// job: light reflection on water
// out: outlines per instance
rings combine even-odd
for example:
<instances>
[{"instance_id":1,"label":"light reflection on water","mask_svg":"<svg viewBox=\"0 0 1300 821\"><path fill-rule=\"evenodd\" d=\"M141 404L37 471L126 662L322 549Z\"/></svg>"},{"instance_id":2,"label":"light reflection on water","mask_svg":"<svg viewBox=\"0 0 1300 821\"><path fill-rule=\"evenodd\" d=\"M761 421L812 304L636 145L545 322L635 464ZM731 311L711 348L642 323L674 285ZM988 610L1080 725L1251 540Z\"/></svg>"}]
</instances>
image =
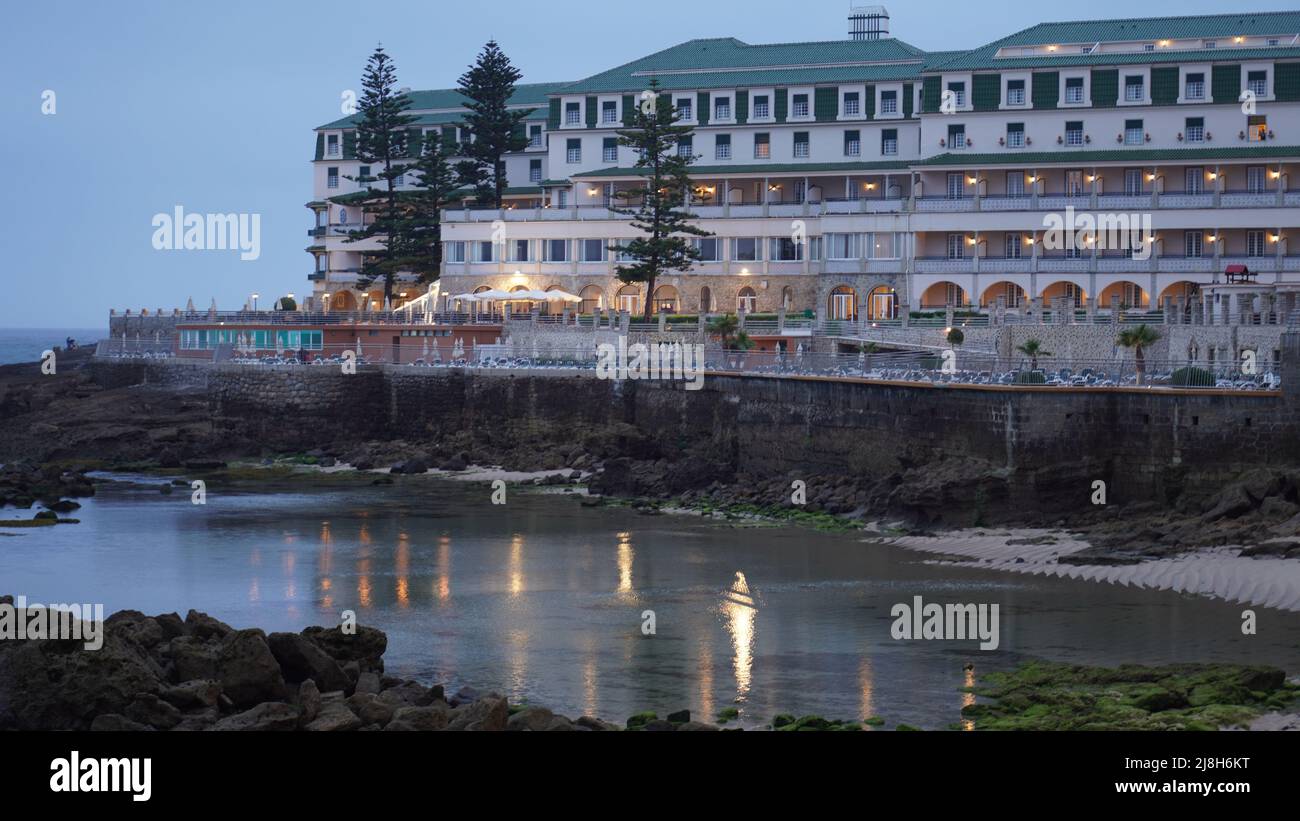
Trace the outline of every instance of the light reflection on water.
<instances>
[{"instance_id":1,"label":"light reflection on water","mask_svg":"<svg viewBox=\"0 0 1300 821\"><path fill-rule=\"evenodd\" d=\"M583 509L572 499L514 494L508 507L490 506L478 487L433 484L259 496L210 494L206 508L148 492L106 488L78 513L82 525L27 531L1 542L0 593L26 594L31 601L91 601L153 613L198 608L236 625L288 631L337 621L343 609L389 633L388 670L398 675L499 691L573 715L594 714L614 721L648 708L661 714L686 707L705 719L734 704L745 723L767 722L778 711L860 719L874 716L924 727L957 726L976 674L1005 667L1027 655L1091 663L1234 660L1300 669L1300 625L1296 616L1260 609L1260 635L1240 636L1240 607L1174 594L923 564L915 554L861 543L852 537L783 529L733 529L682 517L643 517L625 509ZM982 654L972 642L895 642L889 638L889 607L914 595L936 602L998 602L1003 614L1001 650ZM656 636L641 635L642 611L655 611Z\"/></svg>"}]
</instances>

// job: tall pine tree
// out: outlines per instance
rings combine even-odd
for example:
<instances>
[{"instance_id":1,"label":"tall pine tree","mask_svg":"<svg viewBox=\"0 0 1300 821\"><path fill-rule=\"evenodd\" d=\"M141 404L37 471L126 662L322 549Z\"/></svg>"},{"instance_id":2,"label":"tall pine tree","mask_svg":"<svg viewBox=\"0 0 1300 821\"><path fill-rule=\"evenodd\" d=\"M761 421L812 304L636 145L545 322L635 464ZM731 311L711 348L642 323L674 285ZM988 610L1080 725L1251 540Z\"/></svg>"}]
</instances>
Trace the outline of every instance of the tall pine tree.
<instances>
[{"instance_id":1,"label":"tall pine tree","mask_svg":"<svg viewBox=\"0 0 1300 821\"><path fill-rule=\"evenodd\" d=\"M349 178L365 187L362 211L374 218L360 230L350 232L347 242L357 242L374 238L382 250L365 253L356 286L363 291L379 280L383 280L385 301L390 303L398 273L413 254L409 235L410 223L402 207L395 180L406 171L408 155L408 129L418 118L406 113L411 104L410 98L397 89L396 66L380 44L368 59L362 80L363 93L359 103L360 118L356 127L356 159L376 172Z\"/></svg>"},{"instance_id":2,"label":"tall pine tree","mask_svg":"<svg viewBox=\"0 0 1300 821\"><path fill-rule=\"evenodd\" d=\"M522 150L528 145L523 123L533 110L508 110L507 106L515 91L515 84L523 76L494 41L488 41L475 61L459 79L458 90L468 99L463 105L469 110L462 122L472 139L461 146L461 154L466 158L456 166L463 185L473 187L480 202L490 202L497 208L501 208L504 191L508 184L504 159L505 154Z\"/></svg>"},{"instance_id":3,"label":"tall pine tree","mask_svg":"<svg viewBox=\"0 0 1300 821\"><path fill-rule=\"evenodd\" d=\"M408 255L402 262L402 270L414 273L422 284L438 280L443 257L441 221L442 211L457 198L458 186L457 176L449 161L451 152L435 132L431 131L425 136L418 158L408 168L413 188L402 201L403 224L400 231L405 240L403 247Z\"/></svg>"},{"instance_id":4,"label":"tall pine tree","mask_svg":"<svg viewBox=\"0 0 1300 821\"><path fill-rule=\"evenodd\" d=\"M632 263L616 266L616 275L622 283L646 283L645 320L650 322L653 312L653 295L657 278L665 273L689 271L702 256L689 237L707 237L713 234L689 223L694 217L687 208L691 182L688 169L696 159L692 153L680 153L679 145L689 145L693 127L678 125L680 116L673 106L670 95L658 95L658 80L652 80L649 91L631 116L629 128L619 131L619 144L633 148L639 156L635 165L645 180L639 187L615 194L624 201L639 200L637 207L613 208L615 212L633 217L633 226L646 234L623 245L610 246L610 250L631 258Z\"/></svg>"}]
</instances>

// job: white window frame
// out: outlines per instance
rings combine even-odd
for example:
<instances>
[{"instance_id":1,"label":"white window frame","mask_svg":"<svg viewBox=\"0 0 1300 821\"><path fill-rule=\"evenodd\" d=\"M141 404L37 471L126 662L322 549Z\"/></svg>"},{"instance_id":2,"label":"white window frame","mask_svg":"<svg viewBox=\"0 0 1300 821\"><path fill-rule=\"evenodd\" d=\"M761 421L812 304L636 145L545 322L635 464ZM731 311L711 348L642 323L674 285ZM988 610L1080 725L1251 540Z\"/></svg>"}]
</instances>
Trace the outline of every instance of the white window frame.
<instances>
[{"instance_id":1,"label":"white window frame","mask_svg":"<svg viewBox=\"0 0 1300 821\"><path fill-rule=\"evenodd\" d=\"M1119 73L1119 84L1117 106L1148 106L1152 104L1150 95L1151 90L1150 67L1138 67L1136 68L1120 68ZM1135 99L1130 99L1128 79L1135 77L1141 79L1141 96Z\"/></svg>"},{"instance_id":2,"label":"white window frame","mask_svg":"<svg viewBox=\"0 0 1300 821\"><path fill-rule=\"evenodd\" d=\"M771 88L751 89L749 96L749 123L769 123L775 121L774 112L774 106L775 90ZM766 97L767 114L763 115L757 114L757 99Z\"/></svg>"},{"instance_id":3,"label":"white window frame","mask_svg":"<svg viewBox=\"0 0 1300 821\"><path fill-rule=\"evenodd\" d=\"M694 91L688 94L675 93L673 97L673 110L680 115L684 103L688 110L689 116L680 117L679 122L690 124L697 122L697 114L698 96Z\"/></svg>"},{"instance_id":4,"label":"white window frame","mask_svg":"<svg viewBox=\"0 0 1300 821\"><path fill-rule=\"evenodd\" d=\"M1032 109L1032 74L1027 72L1002 73L1001 82L1001 103L1000 108L1017 110ZM1014 81L1023 82L1022 97L1020 102L1012 102L1010 84Z\"/></svg>"},{"instance_id":5,"label":"white window frame","mask_svg":"<svg viewBox=\"0 0 1300 821\"><path fill-rule=\"evenodd\" d=\"M1212 66L1208 64L1191 64L1179 66L1179 83L1177 104L1200 104L1213 102L1212 97ZM1188 78L1189 74L1201 74L1203 78L1203 85L1201 97L1188 97Z\"/></svg>"},{"instance_id":6,"label":"white window frame","mask_svg":"<svg viewBox=\"0 0 1300 821\"><path fill-rule=\"evenodd\" d=\"M621 115L621 98L607 97L598 98L599 114L598 124L603 125L614 125L621 124L622 120ZM606 118L609 111L606 107L612 103L612 118L608 119Z\"/></svg>"},{"instance_id":7,"label":"white window frame","mask_svg":"<svg viewBox=\"0 0 1300 821\"><path fill-rule=\"evenodd\" d=\"M733 153L732 149L734 140L730 139L726 142L721 142L716 138L724 136L731 138L731 135L715 135L715 160L722 160L724 161L731 160Z\"/></svg>"},{"instance_id":8,"label":"white window frame","mask_svg":"<svg viewBox=\"0 0 1300 821\"><path fill-rule=\"evenodd\" d=\"M1084 108L1091 106L1091 91L1090 86L1091 76L1090 72L1078 73L1062 72L1060 76L1058 97L1061 108ZM1076 101L1070 101L1068 95L1068 80L1083 80L1080 89L1080 99Z\"/></svg>"},{"instance_id":9,"label":"white window frame","mask_svg":"<svg viewBox=\"0 0 1300 821\"><path fill-rule=\"evenodd\" d=\"M1251 229L1246 232L1246 256L1250 258L1261 258L1267 256L1267 240L1265 231L1256 229Z\"/></svg>"},{"instance_id":10,"label":"white window frame","mask_svg":"<svg viewBox=\"0 0 1300 821\"><path fill-rule=\"evenodd\" d=\"M1275 75L1273 63L1259 62L1249 62L1241 64L1241 86L1239 96L1247 90L1251 90L1248 79L1251 72L1265 71L1265 94L1256 93L1256 99L1267 101L1275 100Z\"/></svg>"},{"instance_id":11,"label":"white window frame","mask_svg":"<svg viewBox=\"0 0 1300 821\"><path fill-rule=\"evenodd\" d=\"M867 108L866 104L867 86L859 85L840 86L837 91L839 103L838 108L838 119L842 121L849 120L853 121L866 119ZM857 94L856 111L850 111L848 107L848 98L849 94Z\"/></svg>"},{"instance_id":12,"label":"white window frame","mask_svg":"<svg viewBox=\"0 0 1300 821\"><path fill-rule=\"evenodd\" d=\"M792 122L807 122L815 120L815 91L813 87L801 87L799 88L790 88L787 93L787 121ZM807 101L807 108L804 114L797 113L795 100L796 96L805 96Z\"/></svg>"},{"instance_id":13,"label":"white window frame","mask_svg":"<svg viewBox=\"0 0 1300 821\"><path fill-rule=\"evenodd\" d=\"M568 98L562 98L561 103L562 110L561 115L561 129L575 129L585 127L585 98L572 99ZM570 108L576 105L576 109Z\"/></svg>"},{"instance_id":14,"label":"white window frame","mask_svg":"<svg viewBox=\"0 0 1300 821\"><path fill-rule=\"evenodd\" d=\"M904 116L903 83L882 83L875 86L875 114L874 119L881 120L902 119ZM894 111L886 111L884 103L886 92L894 92ZM921 84L917 82L917 89Z\"/></svg>"}]
</instances>

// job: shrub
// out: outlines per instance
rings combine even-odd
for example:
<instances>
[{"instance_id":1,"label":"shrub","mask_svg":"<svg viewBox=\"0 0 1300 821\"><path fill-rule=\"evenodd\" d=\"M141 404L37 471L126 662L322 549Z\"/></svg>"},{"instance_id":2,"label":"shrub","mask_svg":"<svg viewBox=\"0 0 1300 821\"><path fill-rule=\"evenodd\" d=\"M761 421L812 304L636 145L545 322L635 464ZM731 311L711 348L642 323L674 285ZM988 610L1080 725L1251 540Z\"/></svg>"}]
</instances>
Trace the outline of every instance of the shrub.
<instances>
[{"instance_id":1,"label":"shrub","mask_svg":"<svg viewBox=\"0 0 1300 821\"><path fill-rule=\"evenodd\" d=\"M1180 387L1212 387L1216 384L1213 375L1205 369L1191 366L1185 366L1174 371L1171 377L1171 384Z\"/></svg>"}]
</instances>

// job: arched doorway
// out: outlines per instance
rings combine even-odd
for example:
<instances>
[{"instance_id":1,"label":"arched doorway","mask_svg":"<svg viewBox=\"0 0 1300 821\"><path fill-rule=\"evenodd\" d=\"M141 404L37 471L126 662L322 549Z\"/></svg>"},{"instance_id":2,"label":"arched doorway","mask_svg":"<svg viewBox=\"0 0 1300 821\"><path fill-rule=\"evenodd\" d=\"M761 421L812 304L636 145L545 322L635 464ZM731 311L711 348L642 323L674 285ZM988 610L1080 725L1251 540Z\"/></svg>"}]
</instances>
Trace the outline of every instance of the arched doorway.
<instances>
[{"instance_id":1,"label":"arched doorway","mask_svg":"<svg viewBox=\"0 0 1300 821\"><path fill-rule=\"evenodd\" d=\"M1113 298L1118 297L1121 310L1138 310L1148 307L1148 298L1146 293L1138 284L1127 281L1120 281L1112 284L1102 289L1099 295L1099 306L1104 307L1110 307Z\"/></svg>"},{"instance_id":2,"label":"arched doorway","mask_svg":"<svg viewBox=\"0 0 1300 821\"><path fill-rule=\"evenodd\" d=\"M967 306L969 301L965 291L955 283L945 281L933 284L922 294L921 305L922 309L944 309L950 305L958 308Z\"/></svg>"},{"instance_id":3,"label":"arched doorway","mask_svg":"<svg viewBox=\"0 0 1300 821\"><path fill-rule=\"evenodd\" d=\"M1075 283L1067 281L1058 281L1050 284L1042 290L1043 306L1049 309L1055 299L1065 298L1076 308L1083 307L1087 297L1085 291Z\"/></svg>"},{"instance_id":4,"label":"arched doorway","mask_svg":"<svg viewBox=\"0 0 1300 821\"><path fill-rule=\"evenodd\" d=\"M1178 281L1165 288L1161 293L1158 300L1159 305L1163 305L1166 298L1171 298L1176 306L1180 298L1188 305L1200 298L1200 284L1188 281Z\"/></svg>"},{"instance_id":5,"label":"arched doorway","mask_svg":"<svg viewBox=\"0 0 1300 821\"><path fill-rule=\"evenodd\" d=\"M753 288L746 286L740 289L737 296L737 310L742 311L748 314L756 312L757 300L757 295Z\"/></svg>"},{"instance_id":6,"label":"arched doorway","mask_svg":"<svg viewBox=\"0 0 1300 821\"><path fill-rule=\"evenodd\" d=\"M793 290L789 285L782 288L782 307L787 311L791 311L794 307L793 303L794 297Z\"/></svg>"},{"instance_id":7,"label":"arched doorway","mask_svg":"<svg viewBox=\"0 0 1300 821\"><path fill-rule=\"evenodd\" d=\"M582 299L580 306L581 313L586 314L593 314L596 310L604 307L604 295L602 290L599 286L593 285L588 285L581 289L579 295Z\"/></svg>"},{"instance_id":8,"label":"arched doorway","mask_svg":"<svg viewBox=\"0 0 1300 821\"><path fill-rule=\"evenodd\" d=\"M330 311L336 311L349 312L356 311L357 307L357 300L353 293L349 291L340 291L330 295L325 295L329 297L328 305Z\"/></svg>"},{"instance_id":9,"label":"arched doorway","mask_svg":"<svg viewBox=\"0 0 1300 821\"><path fill-rule=\"evenodd\" d=\"M996 307L998 298L1004 298L1005 307L1013 309L1022 307L1027 301L1027 296L1024 289L1012 282L1004 281L995 283L987 288L980 299L981 307L992 308Z\"/></svg>"},{"instance_id":10,"label":"arched doorway","mask_svg":"<svg viewBox=\"0 0 1300 821\"><path fill-rule=\"evenodd\" d=\"M857 320L858 304L856 291L852 287L845 285L839 285L830 292L828 304L828 318L832 320Z\"/></svg>"},{"instance_id":11,"label":"arched doorway","mask_svg":"<svg viewBox=\"0 0 1300 821\"><path fill-rule=\"evenodd\" d=\"M700 291L699 312L705 314L712 313L715 309L712 292L708 286L703 286Z\"/></svg>"},{"instance_id":12,"label":"arched doorway","mask_svg":"<svg viewBox=\"0 0 1300 821\"><path fill-rule=\"evenodd\" d=\"M898 317L898 301L895 289L888 286L881 285L872 289L867 298L867 317L871 320L883 320L894 319Z\"/></svg>"},{"instance_id":13,"label":"arched doorway","mask_svg":"<svg viewBox=\"0 0 1300 821\"><path fill-rule=\"evenodd\" d=\"M653 309L655 313L677 313L679 299L677 289L671 285L662 285L655 289L653 301L654 301Z\"/></svg>"},{"instance_id":14,"label":"arched doorway","mask_svg":"<svg viewBox=\"0 0 1300 821\"><path fill-rule=\"evenodd\" d=\"M632 315L638 315L641 311L641 295L639 287L633 284L626 284L619 289L616 296L617 302L617 309L621 312L625 311Z\"/></svg>"}]
</instances>

